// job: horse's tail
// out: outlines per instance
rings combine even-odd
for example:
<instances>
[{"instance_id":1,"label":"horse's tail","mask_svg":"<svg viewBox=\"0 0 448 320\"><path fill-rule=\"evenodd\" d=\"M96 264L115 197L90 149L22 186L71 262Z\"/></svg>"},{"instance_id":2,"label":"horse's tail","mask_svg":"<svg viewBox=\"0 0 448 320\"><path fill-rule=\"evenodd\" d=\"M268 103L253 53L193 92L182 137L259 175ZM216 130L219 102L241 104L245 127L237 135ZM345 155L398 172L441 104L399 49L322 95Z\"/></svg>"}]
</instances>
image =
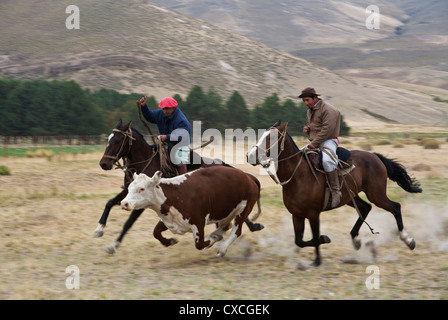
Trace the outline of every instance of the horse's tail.
<instances>
[{"instance_id":1,"label":"horse's tail","mask_svg":"<svg viewBox=\"0 0 448 320\"><path fill-rule=\"evenodd\" d=\"M422 191L420 185L416 179L409 176L404 166L394 160L389 159L378 153L374 153L382 162L386 166L388 178L395 182L402 188L406 191L412 193L421 193Z\"/></svg>"}]
</instances>

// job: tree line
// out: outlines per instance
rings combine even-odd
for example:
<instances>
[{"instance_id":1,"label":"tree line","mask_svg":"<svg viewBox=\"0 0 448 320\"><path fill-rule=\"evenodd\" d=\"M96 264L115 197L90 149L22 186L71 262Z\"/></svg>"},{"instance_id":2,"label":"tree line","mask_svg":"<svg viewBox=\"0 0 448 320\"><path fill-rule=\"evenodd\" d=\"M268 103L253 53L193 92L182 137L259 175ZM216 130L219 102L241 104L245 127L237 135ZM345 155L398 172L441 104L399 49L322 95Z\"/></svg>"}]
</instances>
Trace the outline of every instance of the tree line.
<instances>
[{"instance_id":1,"label":"tree line","mask_svg":"<svg viewBox=\"0 0 448 320\"><path fill-rule=\"evenodd\" d=\"M23 80L7 78L0 78L0 113L2 117L0 124L0 136L22 136L93 135L109 133L120 118L125 122L132 120L135 127L143 133L146 131L138 118L136 102L142 95L136 93L124 94L108 89L101 89L96 91L84 90L74 81ZM275 93L265 98L263 103L258 104L250 111L243 97L238 91L234 91L227 100L223 99L217 91L212 87L205 91L202 87L195 85L184 100L178 93L172 97L178 101L178 106L190 121L202 121L202 130L213 128L222 131L227 128L239 128L244 129L250 127L256 129L267 128L279 119L289 122L288 131L293 135L302 135L302 128L305 123L307 107L301 102L297 103L290 99L283 101ZM154 96L149 96L146 101L150 109L154 110L158 108L158 102ZM345 122L341 120L341 135L348 135L350 129ZM156 126L152 126L153 132L157 132Z\"/></svg>"}]
</instances>

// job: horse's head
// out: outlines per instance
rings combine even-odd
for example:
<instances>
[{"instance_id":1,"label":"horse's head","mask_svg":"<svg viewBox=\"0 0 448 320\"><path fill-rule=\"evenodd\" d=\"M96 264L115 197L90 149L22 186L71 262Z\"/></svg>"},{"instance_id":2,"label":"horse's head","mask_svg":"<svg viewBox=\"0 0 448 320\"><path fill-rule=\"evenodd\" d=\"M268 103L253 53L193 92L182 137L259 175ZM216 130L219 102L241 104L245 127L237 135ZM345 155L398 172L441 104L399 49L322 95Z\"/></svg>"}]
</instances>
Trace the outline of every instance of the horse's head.
<instances>
[{"instance_id":1,"label":"horse's head","mask_svg":"<svg viewBox=\"0 0 448 320\"><path fill-rule=\"evenodd\" d=\"M265 167L269 167L272 161L277 160L279 155L283 149L284 139L286 132L287 122L281 125L279 120L272 126L266 130L260 138L256 145L247 153L247 162L255 166L259 164Z\"/></svg>"},{"instance_id":2,"label":"horse's head","mask_svg":"<svg viewBox=\"0 0 448 320\"><path fill-rule=\"evenodd\" d=\"M129 152L132 145L132 141L135 140L132 133L131 124L132 121L125 125L122 124L121 118L117 123L115 128L108 138L108 142L104 153L99 163L99 164L103 170L111 170L115 162L116 162L123 157L128 155Z\"/></svg>"}]
</instances>

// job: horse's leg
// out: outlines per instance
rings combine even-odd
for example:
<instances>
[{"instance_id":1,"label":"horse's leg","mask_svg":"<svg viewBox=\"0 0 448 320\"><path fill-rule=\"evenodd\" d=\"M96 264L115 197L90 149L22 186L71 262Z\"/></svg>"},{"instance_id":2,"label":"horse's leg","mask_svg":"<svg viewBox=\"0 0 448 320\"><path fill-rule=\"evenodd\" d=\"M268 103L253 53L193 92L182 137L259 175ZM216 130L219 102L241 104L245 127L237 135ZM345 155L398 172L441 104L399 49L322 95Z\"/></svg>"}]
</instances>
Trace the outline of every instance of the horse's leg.
<instances>
[{"instance_id":1,"label":"horse's leg","mask_svg":"<svg viewBox=\"0 0 448 320\"><path fill-rule=\"evenodd\" d=\"M161 221L159 221L155 227L153 232L153 236L162 243L162 244L167 247L176 244L178 241L174 238L166 239L168 238L163 237L162 232L167 230L168 229L165 224Z\"/></svg>"},{"instance_id":2,"label":"horse's leg","mask_svg":"<svg viewBox=\"0 0 448 320\"><path fill-rule=\"evenodd\" d=\"M383 188L384 191L380 193L378 191L373 193L369 192L369 193L365 192L369 200L377 206L383 209L392 213L396 220L397 225L400 235L400 239L412 250L415 248L416 244L414 239L405 231L402 219L401 208L400 203L395 202L389 199L386 194L386 187Z\"/></svg>"},{"instance_id":3,"label":"horse's leg","mask_svg":"<svg viewBox=\"0 0 448 320\"><path fill-rule=\"evenodd\" d=\"M113 198L108 201L102 214L97 227L95 230L93 237L102 237L104 233L104 229L110 212L113 206L118 205L119 205L122 200L126 197L127 193L127 189L121 192Z\"/></svg>"},{"instance_id":4,"label":"horse's leg","mask_svg":"<svg viewBox=\"0 0 448 320\"><path fill-rule=\"evenodd\" d=\"M321 244L330 243L331 241L329 237L325 235L320 235L320 229L319 212L309 219L309 220L313 237L311 241L312 244L315 248L315 254L316 258L312 264L312 266L319 266L321 263L321 258L319 250L319 247Z\"/></svg>"},{"instance_id":5,"label":"horse's leg","mask_svg":"<svg viewBox=\"0 0 448 320\"><path fill-rule=\"evenodd\" d=\"M297 216L293 214L292 216L293 220L293 224L295 237L295 243L298 247L302 248L308 245L303 241L303 236L304 232L305 224L304 225L305 218L301 217L302 216Z\"/></svg>"},{"instance_id":6,"label":"horse's leg","mask_svg":"<svg viewBox=\"0 0 448 320\"><path fill-rule=\"evenodd\" d=\"M317 242L319 244L329 243L332 241L331 240L328 236L324 235L321 236L320 237L318 233L316 238L314 234L313 235L313 239L312 239L308 241L303 241L304 228L305 226L304 222L305 218L298 216L293 215L293 221L295 236L295 244L301 248L311 246L315 246ZM319 222L317 219L317 225L314 221L314 226L315 230L319 230ZM313 229L313 224L310 219L310 224Z\"/></svg>"},{"instance_id":7,"label":"horse's leg","mask_svg":"<svg viewBox=\"0 0 448 320\"><path fill-rule=\"evenodd\" d=\"M358 237L359 233L359 230L372 208L372 206L368 203L357 196L357 197L354 198L356 206L357 206L360 212L361 217L358 217L358 218L350 233L352 240L353 245L356 250L359 250L361 246L361 241ZM356 207L355 206L352 201L347 204L352 207Z\"/></svg>"},{"instance_id":8,"label":"horse's leg","mask_svg":"<svg viewBox=\"0 0 448 320\"><path fill-rule=\"evenodd\" d=\"M114 254L121 243L124 236L127 232L132 226L133 224L139 217L144 210L145 209L140 209L138 210L133 210L130 215L127 221L126 221L124 225L121 233L115 242L114 242L105 249L105 252L110 254Z\"/></svg>"}]
</instances>

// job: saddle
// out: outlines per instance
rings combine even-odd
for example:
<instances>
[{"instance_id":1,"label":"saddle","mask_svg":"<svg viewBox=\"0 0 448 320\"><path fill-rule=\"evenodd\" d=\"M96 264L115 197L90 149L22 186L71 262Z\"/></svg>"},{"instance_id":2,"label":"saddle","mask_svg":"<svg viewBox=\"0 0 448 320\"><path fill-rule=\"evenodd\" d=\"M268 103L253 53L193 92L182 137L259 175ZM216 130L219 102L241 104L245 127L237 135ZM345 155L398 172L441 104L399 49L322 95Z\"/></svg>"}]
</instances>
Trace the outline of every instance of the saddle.
<instances>
[{"instance_id":1,"label":"saddle","mask_svg":"<svg viewBox=\"0 0 448 320\"><path fill-rule=\"evenodd\" d=\"M338 175L342 176L347 174L353 170L355 166L353 164L351 158L350 160L351 155L351 151L341 147L337 147L336 154L338 158ZM328 151L319 149L317 150L309 150L307 153L308 156L315 169L320 172L324 172L322 161L323 152L332 152Z\"/></svg>"}]
</instances>

